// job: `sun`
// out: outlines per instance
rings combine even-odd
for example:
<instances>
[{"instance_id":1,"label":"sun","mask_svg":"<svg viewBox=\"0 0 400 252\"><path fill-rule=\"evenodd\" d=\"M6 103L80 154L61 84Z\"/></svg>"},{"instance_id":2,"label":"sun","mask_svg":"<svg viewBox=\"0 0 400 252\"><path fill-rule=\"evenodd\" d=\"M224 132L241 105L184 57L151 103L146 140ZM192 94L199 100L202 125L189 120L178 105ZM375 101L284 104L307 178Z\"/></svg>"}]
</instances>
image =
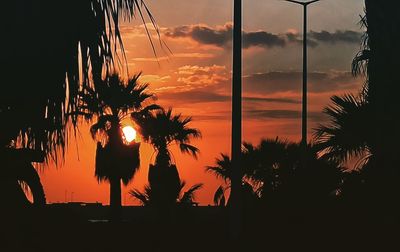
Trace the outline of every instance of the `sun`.
<instances>
[{"instance_id":1,"label":"sun","mask_svg":"<svg viewBox=\"0 0 400 252\"><path fill-rule=\"evenodd\" d=\"M126 126L122 128L122 130L125 140L129 143L130 143L136 139L137 134L135 129L131 126Z\"/></svg>"}]
</instances>

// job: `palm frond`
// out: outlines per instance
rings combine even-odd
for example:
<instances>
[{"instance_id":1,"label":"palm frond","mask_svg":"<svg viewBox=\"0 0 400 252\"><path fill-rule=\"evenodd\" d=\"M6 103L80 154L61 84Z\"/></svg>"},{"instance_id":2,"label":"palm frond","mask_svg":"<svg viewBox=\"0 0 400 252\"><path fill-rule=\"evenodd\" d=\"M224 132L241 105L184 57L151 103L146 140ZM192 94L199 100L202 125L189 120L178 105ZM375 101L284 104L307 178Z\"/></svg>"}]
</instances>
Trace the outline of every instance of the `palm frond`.
<instances>
[{"instance_id":1,"label":"palm frond","mask_svg":"<svg viewBox=\"0 0 400 252\"><path fill-rule=\"evenodd\" d=\"M320 124L315 130L314 136L316 140L316 146L323 158L342 163L346 162L353 157L360 157L368 153L368 138L370 137L370 133L365 126L369 124L369 107L364 98L351 95L345 95L343 96L333 96L331 99L333 104L324 109L324 113L328 115L330 119L329 123L325 125Z\"/></svg>"},{"instance_id":2,"label":"palm frond","mask_svg":"<svg viewBox=\"0 0 400 252\"><path fill-rule=\"evenodd\" d=\"M180 203L185 204L192 204L195 200L195 193L203 187L203 185L202 183L198 183L189 188L186 192L184 192L182 196L179 200Z\"/></svg>"},{"instance_id":3,"label":"palm frond","mask_svg":"<svg viewBox=\"0 0 400 252\"><path fill-rule=\"evenodd\" d=\"M7 139L16 140L19 147L29 147L44 151L48 153L63 152L67 143L69 131L65 129L69 118L75 127L82 113L76 113L79 102L79 93L87 87L97 87L103 73L110 72L121 67L120 55L126 60L119 26L121 20L129 21L137 15L147 26L145 16L149 19L158 33L158 28L152 15L143 0L107 0L65 1L60 5L56 5L50 0L37 1L29 0L4 2L4 9L9 10L3 15L5 23L3 32L9 39L3 40L5 48L10 48L4 51L3 56L4 61L9 63L3 68L5 73L18 77L14 85L9 85L6 92L0 92L0 111L1 117L10 122L15 131L7 131ZM26 46L26 37L35 38ZM45 68L46 78L41 74ZM13 99L17 93L20 99ZM25 33L19 32L23 26ZM6 114L4 108L8 108Z\"/></svg>"},{"instance_id":4,"label":"palm frond","mask_svg":"<svg viewBox=\"0 0 400 252\"><path fill-rule=\"evenodd\" d=\"M225 188L223 186L219 186L215 193L214 192L214 197L213 201L215 206L225 206L225 201L226 203L224 192L225 192Z\"/></svg>"},{"instance_id":5,"label":"palm frond","mask_svg":"<svg viewBox=\"0 0 400 252\"><path fill-rule=\"evenodd\" d=\"M144 192L138 191L140 190L134 189L130 190L129 193L131 196L132 197L140 202L141 205L145 206L149 205L149 190L151 190L150 187L146 186Z\"/></svg>"},{"instance_id":6,"label":"palm frond","mask_svg":"<svg viewBox=\"0 0 400 252\"><path fill-rule=\"evenodd\" d=\"M196 159L197 159L197 155L199 151L200 150L196 147L192 145L183 143L180 143L179 146L182 153L186 153L190 154Z\"/></svg>"},{"instance_id":7,"label":"palm frond","mask_svg":"<svg viewBox=\"0 0 400 252\"><path fill-rule=\"evenodd\" d=\"M208 166L206 167L206 171L211 173L215 175L218 179L219 178L223 179L226 183L230 183L231 178L232 174L231 167L231 161L228 155L226 154L220 153L221 157L216 159L215 164L216 162L216 166Z\"/></svg>"}]
</instances>

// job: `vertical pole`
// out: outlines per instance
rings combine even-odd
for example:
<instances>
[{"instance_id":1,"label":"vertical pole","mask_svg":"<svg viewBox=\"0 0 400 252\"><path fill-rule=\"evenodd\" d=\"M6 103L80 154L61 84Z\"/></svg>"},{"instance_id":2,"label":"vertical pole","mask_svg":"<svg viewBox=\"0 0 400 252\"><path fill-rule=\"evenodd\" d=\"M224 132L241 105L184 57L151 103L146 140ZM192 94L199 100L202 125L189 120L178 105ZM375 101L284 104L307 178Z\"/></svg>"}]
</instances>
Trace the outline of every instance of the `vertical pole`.
<instances>
[{"instance_id":1,"label":"vertical pole","mask_svg":"<svg viewBox=\"0 0 400 252\"><path fill-rule=\"evenodd\" d=\"M302 136L301 143L305 148L307 145L307 4L306 4L302 6L304 7L303 27L303 78L302 109Z\"/></svg>"},{"instance_id":2,"label":"vertical pole","mask_svg":"<svg viewBox=\"0 0 400 252\"><path fill-rule=\"evenodd\" d=\"M242 101L241 97L242 89L242 0L234 0L233 47L233 56L232 97L232 134L231 151L232 171L230 205L230 220L231 228L230 226L231 237L235 239L240 236L242 226L241 191L241 157L242 127Z\"/></svg>"}]
</instances>

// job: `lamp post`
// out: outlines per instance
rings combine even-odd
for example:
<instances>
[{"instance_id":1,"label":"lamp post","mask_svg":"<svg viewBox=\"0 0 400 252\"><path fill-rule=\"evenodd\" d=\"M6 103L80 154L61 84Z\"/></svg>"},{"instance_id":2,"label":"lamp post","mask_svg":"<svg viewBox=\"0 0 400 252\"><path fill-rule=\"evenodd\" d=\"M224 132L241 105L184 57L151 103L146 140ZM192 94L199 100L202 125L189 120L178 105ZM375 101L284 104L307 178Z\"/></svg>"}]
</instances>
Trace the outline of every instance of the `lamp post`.
<instances>
[{"instance_id":1,"label":"lamp post","mask_svg":"<svg viewBox=\"0 0 400 252\"><path fill-rule=\"evenodd\" d=\"M242 224L241 216L242 212L241 206L242 202L241 197L241 155L242 133L242 53L242 0L234 0L233 13L233 48L232 91L232 111L231 154L232 174L231 183L230 206L231 227L230 228L232 238L238 238L240 235Z\"/></svg>"},{"instance_id":2,"label":"lamp post","mask_svg":"<svg viewBox=\"0 0 400 252\"><path fill-rule=\"evenodd\" d=\"M307 6L313 3L320 1L321 0L315 0L306 2L302 2L293 0L285 0L285 1L301 5L303 6L303 12L304 10L303 19L303 75L302 98L302 132L301 145L305 147L307 146L307 70L307 16Z\"/></svg>"}]
</instances>

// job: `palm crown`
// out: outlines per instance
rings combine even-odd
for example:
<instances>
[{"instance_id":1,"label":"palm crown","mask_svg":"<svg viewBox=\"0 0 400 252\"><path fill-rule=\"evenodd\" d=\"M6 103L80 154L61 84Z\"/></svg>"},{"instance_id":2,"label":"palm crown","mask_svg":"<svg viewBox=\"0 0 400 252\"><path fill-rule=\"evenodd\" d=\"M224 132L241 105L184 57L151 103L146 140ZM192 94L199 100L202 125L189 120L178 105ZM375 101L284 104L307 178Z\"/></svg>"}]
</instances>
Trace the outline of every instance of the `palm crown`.
<instances>
[{"instance_id":1,"label":"palm crown","mask_svg":"<svg viewBox=\"0 0 400 252\"><path fill-rule=\"evenodd\" d=\"M2 17L2 29L9 39L4 40L4 48L10 48L3 52L3 60L8 63L1 70L11 76L17 76L16 85L7 85L5 90L0 93L0 116L6 121L10 121L9 125L0 125L1 137L1 142L8 142L12 139L20 139L17 144L37 149L50 153L59 149L64 150L68 132L65 127L71 115L73 124L76 125L77 119L72 112L77 110L78 102L78 93L82 88L97 84L101 79L101 74L104 69L111 70L116 68L124 51L119 26L120 20L129 21L137 14L144 21L144 14L148 16L152 23L154 20L143 0L77 0L63 1L62 5L56 5L50 0L43 0L39 2L31 0L5 1L3 7L7 10ZM25 38L30 38L27 47ZM21 33L22 26L26 32Z\"/></svg>"},{"instance_id":2,"label":"palm crown","mask_svg":"<svg viewBox=\"0 0 400 252\"><path fill-rule=\"evenodd\" d=\"M177 144L182 152L190 154L197 158L198 148L190 144L192 138L198 138L202 136L198 129L188 127L188 124L192 121L191 117L182 118L182 114L172 115L172 109L168 109L167 111L161 110L153 114L143 115L143 113L137 112L132 113L132 116L139 126L140 133L145 141L146 141L152 145L158 153L158 157L164 156L169 160L170 157L168 148L173 143Z\"/></svg>"},{"instance_id":3,"label":"palm crown","mask_svg":"<svg viewBox=\"0 0 400 252\"><path fill-rule=\"evenodd\" d=\"M138 81L140 74L136 75L124 82L116 73L107 77L97 85L95 89L87 87L80 93L81 101L79 108L79 114L83 115L86 120L91 121L95 118L97 119L90 129L93 139L97 139L102 143L103 149L99 144L96 160L96 176L101 180L109 179L110 176L115 173L122 178L125 184L133 177L134 173L139 166L139 162L135 162L135 165L129 166L131 160L134 156L131 150L137 147L133 146L124 146L120 126L121 122L128 113L135 111L138 113L145 114L160 107L158 105L152 104L145 106L144 105L153 95L144 91L148 88L148 84L139 84ZM120 160L121 165L121 169L111 169L106 165L102 165L102 156L108 156L99 154L102 150L112 152L116 155L121 155L121 159L124 152L127 151L126 155L128 159L126 164Z\"/></svg>"}]
</instances>

